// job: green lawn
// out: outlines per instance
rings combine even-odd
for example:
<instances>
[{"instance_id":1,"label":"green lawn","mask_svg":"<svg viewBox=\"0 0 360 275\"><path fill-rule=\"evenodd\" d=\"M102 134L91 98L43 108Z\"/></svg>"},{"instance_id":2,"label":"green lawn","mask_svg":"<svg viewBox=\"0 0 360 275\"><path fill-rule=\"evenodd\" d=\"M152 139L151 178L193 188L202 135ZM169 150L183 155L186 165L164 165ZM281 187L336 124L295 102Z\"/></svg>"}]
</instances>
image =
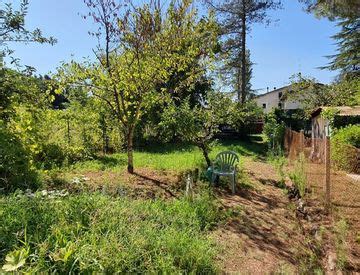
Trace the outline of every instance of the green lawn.
<instances>
[{"instance_id":1,"label":"green lawn","mask_svg":"<svg viewBox=\"0 0 360 275\"><path fill-rule=\"evenodd\" d=\"M205 165L204 158L200 150L196 147L191 145L181 144L174 145L168 144L169 145L155 146L150 146L143 150L135 150L134 155L134 167L148 167L157 170L164 170L181 171L198 167L202 167ZM243 157L249 157L256 158L263 154L264 145L261 143L261 139L257 136L255 136L252 141L254 142L237 140L232 140L217 142L210 154L210 158L214 159L219 152L226 150L231 150ZM77 171L117 170L122 169L126 166L127 161L127 157L126 153L121 153L100 157L93 160L86 161L73 165L71 169Z\"/></svg>"}]
</instances>

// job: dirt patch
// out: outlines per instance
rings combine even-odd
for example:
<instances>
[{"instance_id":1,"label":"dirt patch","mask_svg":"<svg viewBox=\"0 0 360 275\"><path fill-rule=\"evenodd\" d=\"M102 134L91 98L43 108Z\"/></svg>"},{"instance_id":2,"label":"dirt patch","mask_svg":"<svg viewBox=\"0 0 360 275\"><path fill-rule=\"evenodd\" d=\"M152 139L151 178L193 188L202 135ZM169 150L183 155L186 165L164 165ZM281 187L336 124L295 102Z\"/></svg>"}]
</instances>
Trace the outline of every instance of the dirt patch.
<instances>
[{"instance_id":1,"label":"dirt patch","mask_svg":"<svg viewBox=\"0 0 360 275\"><path fill-rule=\"evenodd\" d=\"M338 221L345 220L349 227L347 231L346 239L347 261L346 269L350 272L360 272L360 182L347 176L344 172L338 172L332 171L331 176L331 185L332 215L334 219L333 227ZM311 199L319 203L323 203L324 193L324 188L325 168L323 164L308 164L307 175L310 186L312 190Z\"/></svg>"},{"instance_id":2,"label":"dirt patch","mask_svg":"<svg viewBox=\"0 0 360 275\"><path fill-rule=\"evenodd\" d=\"M126 196L134 198L142 198L149 199L162 198L166 199L175 198L181 195L183 188L183 184L176 173L171 171L157 171L147 168L138 168L133 175L124 170L119 172L107 171L87 172L80 174L72 174L67 176L70 183L75 178L83 179L80 184L77 185L72 183L68 184L68 189L72 189L76 192L81 190L98 191L117 196Z\"/></svg>"},{"instance_id":3,"label":"dirt patch","mask_svg":"<svg viewBox=\"0 0 360 275\"><path fill-rule=\"evenodd\" d=\"M246 274L265 274L277 272L294 273L297 269L299 257L299 252L307 248L302 246L304 246L304 237L292 206L283 190L278 188L274 184L278 179L272 167L268 163L248 161L245 164L245 174L248 174L253 187L245 189L240 187L235 195L230 195L230 193L222 190L217 191L220 201L224 208L229 208L240 207L240 215L219 228L214 234L215 238L224 248L223 252L219 257L219 261L224 272L240 272Z\"/></svg>"}]
</instances>

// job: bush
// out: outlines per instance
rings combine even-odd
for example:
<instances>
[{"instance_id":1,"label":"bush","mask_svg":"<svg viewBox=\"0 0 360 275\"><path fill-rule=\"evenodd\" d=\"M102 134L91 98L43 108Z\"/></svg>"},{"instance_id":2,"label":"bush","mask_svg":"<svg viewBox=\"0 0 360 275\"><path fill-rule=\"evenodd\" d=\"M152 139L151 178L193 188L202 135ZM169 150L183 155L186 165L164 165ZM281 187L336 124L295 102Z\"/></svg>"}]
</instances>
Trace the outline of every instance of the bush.
<instances>
[{"instance_id":1,"label":"bush","mask_svg":"<svg viewBox=\"0 0 360 275\"><path fill-rule=\"evenodd\" d=\"M277 120L277 118L274 112L272 112L265 116L265 122L264 126L263 133L265 136L265 140L268 144L270 149L273 151L280 151L283 145L283 141L285 132L285 124L282 122Z\"/></svg>"},{"instance_id":2,"label":"bush","mask_svg":"<svg viewBox=\"0 0 360 275\"><path fill-rule=\"evenodd\" d=\"M46 169L50 169L58 167L61 167L64 162L66 157L62 149L59 145L55 144L44 144L41 149L41 151L37 154L35 158L38 165L38 166L42 166L40 168Z\"/></svg>"},{"instance_id":3,"label":"bush","mask_svg":"<svg viewBox=\"0 0 360 275\"><path fill-rule=\"evenodd\" d=\"M206 236L206 231L216 223L219 216L211 195L205 194L196 196L192 201L185 198L167 202L159 200L151 201L122 199L116 199L98 194L75 195L63 198L49 198L36 194L33 198L25 195L15 195L0 199L0 261L6 264L5 268L25 272L70 273L74 272L95 273L215 273L214 258L216 254L212 241Z\"/></svg>"},{"instance_id":4,"label":"bush","mask_svg":"<svg viewBox=\"0 0 360 275\"><path fill-rule=\"evenodd\" d=\"M16 137L0 122L0 191L6 192L10 192L19 189L36 188L38 184L37 174L31 165L29 154L25 149L22 144L20 140Z\"/></svg>"},{"instance_id":5,"label":"bush","mask_svg":"<svg viewBox=\"0 0 360 275\"><path fill-rule=\"evenodd\" d=\"M358 158L359 151L360 145L360 125L351 125L344 128L337 130L334 134L331 139L331 158L336 168L351 172L355 172L359 173Z\"/></svg>"}]
</instances>

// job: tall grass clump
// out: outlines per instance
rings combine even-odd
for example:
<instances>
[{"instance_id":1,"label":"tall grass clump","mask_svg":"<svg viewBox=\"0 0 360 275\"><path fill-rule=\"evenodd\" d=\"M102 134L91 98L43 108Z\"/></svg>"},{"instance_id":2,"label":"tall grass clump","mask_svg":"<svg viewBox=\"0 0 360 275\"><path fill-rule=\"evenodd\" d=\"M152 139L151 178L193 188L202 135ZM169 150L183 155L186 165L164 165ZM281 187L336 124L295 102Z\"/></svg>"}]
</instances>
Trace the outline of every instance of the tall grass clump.
<instances>
[{"instance_id":1,"label":"tall grass clump","mask_svg":"<svg viewBox=\"0 0 360 275\"><path fill-rule=\"evenodd\" d=\"M287 159L281 151L280 149L279 152L280 153L274 154L271 150L268 154L268 158L267 156L268 161L272 164L275 169L278 176L280 178L279 183L278 183L281 188L285 187L286 176L285 167L287 164Z\"/></svg>"},{"instance_id":2,"label":"tall grass clump","mask_svg":"<svg viewBox=\"0 0 360 275\"><path fill-rule=\"evenodd\" d=\"M343 270L345 269L348 261L347 257L347 253L346 240L349 228L348 224L345 219L342 219L336 223L334 227L335 235L335 245L337 257L337 265L338 269Z\"/></svg>"},{"instance_id":3,"label":"tall grass clump","mask_svg":"<svg viewBox=\"0 0 360 275\"><path fill-rule=\"evenodd\" d=\"M169 273L213 273L217 271L214 261L216 249L212 241L207 235L207 231L217 223L219 215L217 208L211 195L206 192L194 197L191 201L185 198L171 201L153 200L132 200L124 198L112 198L99 194L72 195L64 198L49 198L36 194L32 197L24 195L16 195L0 198L0 267L5 271L67 273L71 272L90 273L104 272L109 273L156 273L160 272Z\"/></svg>"},{"instance_id":4,"label":"tall grass clump","mask_svg":"<svg viewBox=\"0 0 360 275\"><path fill-rule=\"evenodd\" d=\"M300 196L303 197L305 196L307 184L306 169L305 157L303 153L301 153L295 163L293 171L289 173L289 176L295 187L299 192Z\"/></svg>"}]
</instances>

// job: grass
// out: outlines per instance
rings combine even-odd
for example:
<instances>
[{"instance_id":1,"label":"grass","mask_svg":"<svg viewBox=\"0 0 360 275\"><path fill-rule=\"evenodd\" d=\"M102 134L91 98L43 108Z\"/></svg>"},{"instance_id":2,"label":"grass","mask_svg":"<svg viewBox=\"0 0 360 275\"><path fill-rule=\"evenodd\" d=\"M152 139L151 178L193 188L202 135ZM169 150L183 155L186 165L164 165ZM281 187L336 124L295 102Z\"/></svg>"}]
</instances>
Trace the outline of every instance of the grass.
<instances>
[{"instance_id":1,"label":"grass","mask_svg":"<svg viewBox=\"0 0 360 275\"><path fill-rule=\"evenodd\" d=\"M212 240L208 238L207 231L218 222L220 216L211 194L206 190L190 201L184 198L173 201L116 199L99 194L89 194L73 195L62 198L51 198L42 196L38 193L33 198L25 195L14 195L0 198L0 263L4 263L3 271L16 271L34 273L38 272L55 273L96 273L100 272L109 273L213 273L217 272L214 259L217 252Z\"/></svg>"},{"instance_id":2,"label":"grass","mask_svg":"<svg viewBox=\"0 0 360 275\"><path fill-rule=\"evenodd\" d=\"M140 199L132 199L126 196L110 196L105 193L89 192L84 189L63 196L59 193L43 194L39 192L30 194L16 193L6 196L0 197L0 271L32 273L42 272L51 273L207 273L217 273L216 256L219 251L215 243L209 236L209 230L215 226L230 214L220 210L210 191L203 187L197 193L192 200L183 197L169 200L154 199L150 200ZM152 146L134 153L135 167L147 167L156 170L170 170L178 172L197 167L204 167L204 161L200 149L190 145L167 145L165 146ZM98 157L93 160L78 163L67 169L60 169L46 172L52 187L58 188L63 187L67 174L104 170L109 171L120 171L126 168L126 153ZM224 141L216 144L210 156L213 160L220 151L231 150L239 154L241 160L246 157L256 158L262 151L262 145L239 141ZM102 181L103 187L108 183Z\"/></svg>"},{"instance_id":3,"label":"grass","mask_svg":"<svg viewBox=\"0 0 360 275\"><path fill-rule=\"evenodd\" d=\"M134 150L134 167L147 167L156 170L168 170L177 171L177 172L195 168L205 166L204 159L200 150L194 146L186 144L170 144L166 145L158 145L150 146L141 150ZM127 161L127 157L126 153L120 153L107 156L101 156L96 159L82 162L76 164L71 167L71 170L82 171L91 171L106 170L115 171L122 170L126 167ZM210 158L214 159L219 152L227 150L231 150L241 155L239 156L256 158L264 152L262 143L258 143L235 140L220 141L216 144L210 154Z\"/></svg>"}]
</instances>

